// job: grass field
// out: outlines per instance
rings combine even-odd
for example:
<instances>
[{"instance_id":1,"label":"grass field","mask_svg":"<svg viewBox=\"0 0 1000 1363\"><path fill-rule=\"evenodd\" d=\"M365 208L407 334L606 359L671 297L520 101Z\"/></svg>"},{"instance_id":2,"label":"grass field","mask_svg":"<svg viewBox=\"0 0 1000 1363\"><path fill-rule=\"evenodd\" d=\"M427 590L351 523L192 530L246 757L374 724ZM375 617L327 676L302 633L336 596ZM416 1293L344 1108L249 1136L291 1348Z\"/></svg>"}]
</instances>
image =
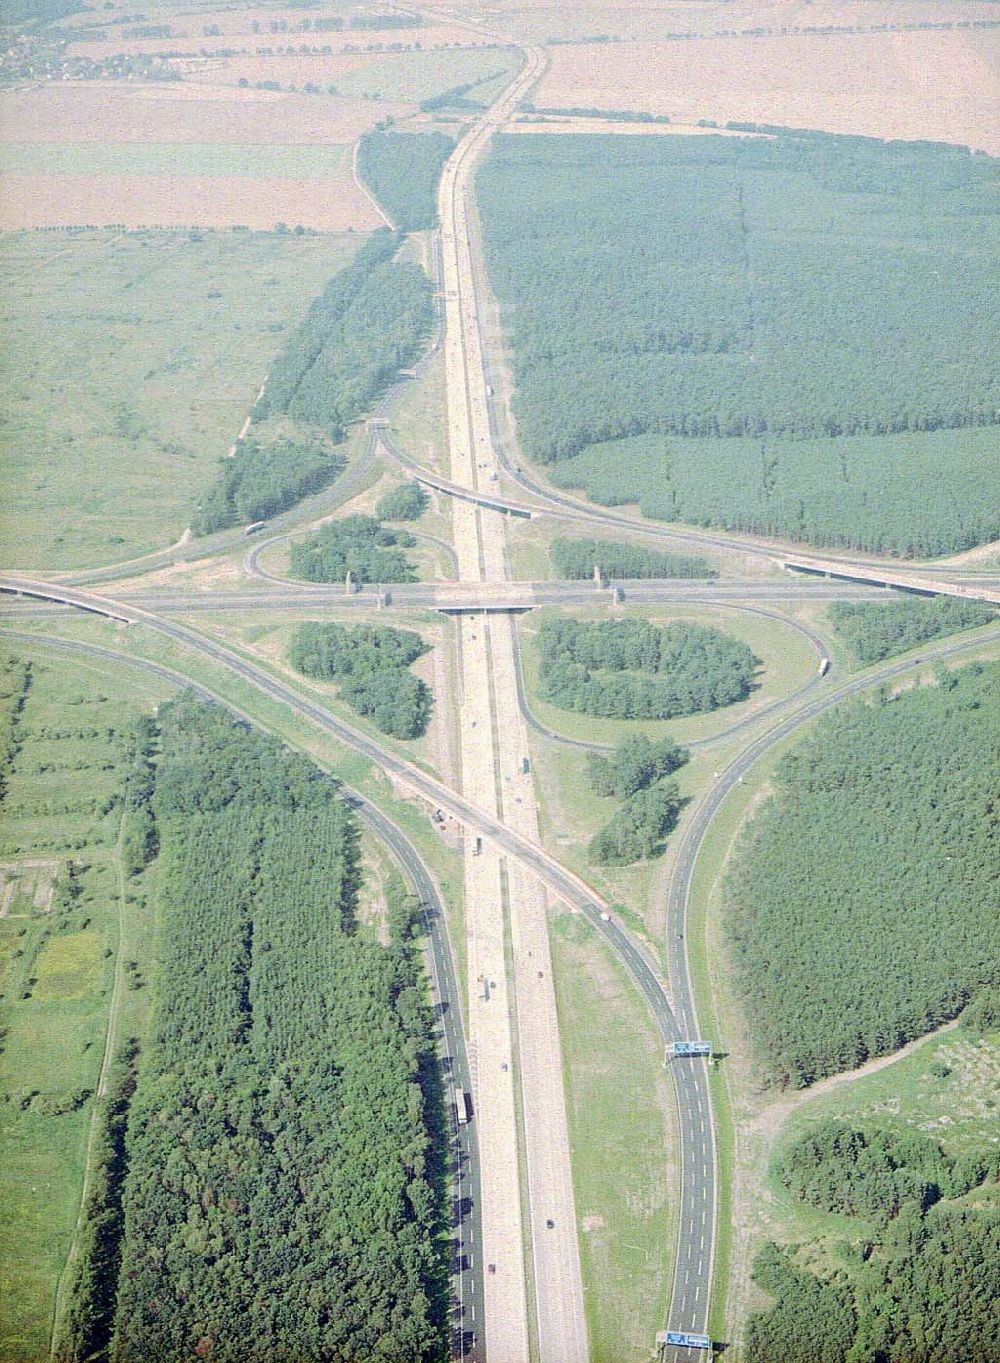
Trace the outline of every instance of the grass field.
<instances>
[{"instance_id":1,"label":"grass field","mask_svg":"<svg viewBox=\"0 0 1000 1363\"><path fill-rule=\"evenodd\" d=\"M186 235L94 231L75 234L13 234L0 238L0 277L6 300L2 321L6 344L2 403L7 492L0 531L0 562L23 569L68 569L124 560L174 543L187 526L193 505L240 429L271 359L315 295L357 248L358 237L306 237L245 234L210 234L193 241Z\"/></svg>"},{"instance_id":2,"label":"grass field","mask_svg":"<svg viewBox=\"0 0 1000 1363\"><path fill-rule=\"evenodd\" d=\"M136 884L123 902L114 857L118 818L102 812L121 778L121 734L131 717L165 697L169 688L104 665L75 659L69 664L37 649L3 649L33 660L32 683L20 723L23 739L3 805L0 850L6 868L43 859L56 871L55 893L47 912L22 898L0 922L0 958L5 963L0 1018L6 1033L0 1067L0 1273L6 1302L0 1316L1 1363L38 1363L48 1359L54 1297L78 1213L92 1103L104 1049L115 955L120 949L144 977L154 945L143 890ZM137 989L123 993L116 1026L119 1036L141 1033L147 1003L144 991ZM67 898L65 867L72 859L76 894Z\"/></svg>"},{"instance_id":3,"label":"grass field","mask_svg":"<svg viewBox=\"0 0 1000 1363\"><path fill-rule=\"evenodd\" d=\"M568 1118L591 1363L637 1363L648 1358L650 1342L666 1316L674 1242L678 1175L673 1095L656 1030L644 1006L618 963L611 960L589 924L567 913L552 920L551 943L566 1079Z\"/></svg>"}]
</instances>

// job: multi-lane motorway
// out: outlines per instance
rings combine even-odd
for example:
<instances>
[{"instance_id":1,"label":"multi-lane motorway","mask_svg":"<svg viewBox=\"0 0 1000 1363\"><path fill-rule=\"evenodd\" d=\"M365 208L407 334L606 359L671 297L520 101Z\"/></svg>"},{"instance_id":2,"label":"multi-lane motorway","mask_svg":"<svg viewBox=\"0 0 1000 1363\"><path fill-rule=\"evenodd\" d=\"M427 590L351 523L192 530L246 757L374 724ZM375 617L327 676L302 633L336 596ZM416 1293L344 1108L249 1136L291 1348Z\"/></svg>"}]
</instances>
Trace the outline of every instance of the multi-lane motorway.
<instances>
[{"instance_id":1,"label":"multi-lane motorway","mask_svg":"<svg viewBox=\"0 0 1000 1363\"><path fill-rule=\"evenodd\" d=\"M634 581L603 590L593 583L510 581L503 531L507 514L551 514L589 527L630 530L687 547L739 550L788 562L790 557L771 543L666 527L586 505L535 483L502 447L488 383L468 194L474 160L534 79L538 56L529 52L527 67L460 143L442 178L444 331L449 388L450 480L418 468L397 451L380 425L389 403L380 404L365 453L322 505L325 513L364 486L381 451L402 462L406 472L455 495L455 549L445 544L457 581L348 592L269 579L258 563L259 550L274 537L248 548L246 589L194 591L145 585L139 575L159 566L231 548L240 541L230 534L76 577L76 585L13 572L0 576L0 591L101 614L122 625L141 625L181 645L179 657L208 658L367 758L430 810L446 810L465 829L473 1054L467 1052L456 980L437 887L409 840L377 807L345 787L345 797L394 854L427 916L444 1051L454 1091L481 1094L484 1118L452 1128L456 1173L454 1354L482 1362L566 1363L587 1358L559 1046L545 924L545 894L583 913L630 972L652 1013L664 1044L700 1038L686 951L685 929L695 867L706 833L728 793L765 754L834 703L911 669L913 662L889 663L841 685L819 675L712 739L750 738L683 820L668 890L664 980L656 959L612 915L602 897L540 845L529 773L513 768L527 748L527 726L558 740L530 713L520 668L515 614L539 606L671 602L718 604L771 616L773 605L879 597L890 582L1000 600L992 580L943 569L927 582L907 567L837 557L796 561L812 571L840 573L838 581L773 577L752 581ZM458 614L461 645L463 790L458 792L329 711L310 694L248 656L176 618L201 611L350 611L375 608L436 609ZM672 1060L682 1167L676 1242L672 1291L667 1326L679 1331L707 1332L711 1301L717 1199L715 1137L705 1060ZM55 647L116 658L179 684L188 681L181 671L94 645L45 637ZM970 640L946 641L923 649L925 661L1000 642L999 628ZM824 642L808 625L779 616L805 635L819 658ZM137 579L111 596L78 585L118 582ZM500 475L532 497L530 502L500 494ZM4 637L26 642L44 637L4 629ZM9 617L34 608L22 601L2 612ZM668 1357L694 1360L696 1352L671 1348ZM277 527L289 534L300 522L293 514ZM518 1122L517 1082L525 1115Z\"/></svg>"}]
</instances>

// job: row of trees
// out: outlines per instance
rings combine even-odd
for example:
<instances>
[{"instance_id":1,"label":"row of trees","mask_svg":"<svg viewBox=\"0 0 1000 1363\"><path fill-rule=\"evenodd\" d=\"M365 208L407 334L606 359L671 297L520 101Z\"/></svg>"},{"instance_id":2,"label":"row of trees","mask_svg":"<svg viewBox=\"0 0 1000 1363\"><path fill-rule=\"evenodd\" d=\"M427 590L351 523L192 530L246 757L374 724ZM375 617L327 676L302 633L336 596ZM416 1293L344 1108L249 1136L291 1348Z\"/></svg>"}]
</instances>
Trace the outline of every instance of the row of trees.
<instances>
[{"instance_id":1,"label":"row of trees","mask_svg":"<svg viewBox=\"0 0 1000 1363\"><path fill-rule=\"evenodd\" d=\"M836 630L861 662L870 663L905 652L924 642L956 632L984 625L996 619L996 609L981 602L965 601L944 595L927 598L908 596L886 603L863 603L837 602L830 607L829 616Z\"/></svg>"},{"instance_id":2,"label":"row of trees","mask_svg":"<svg viewBox=\"0 0 1000 1363\"><path fill-rule=\"evenodd\" d=\"M490 280L509 319L519 435L530 456L549 463L568 460L601 443L652 435L673 477L648 484L649 514L740 529L739 518L754 516L762 533L814 534L809 499L817 485L825 503L816 518L829 543L882 533L906 552L905 518L881 517L864 449L845 449L843 441L992 426L997 419L990 341L997 319L990 260L996 237L990 163L956 148L799 134L770 139L696 138L501 137L478 177ZM990 447L979 445L974 486L950 468L948 442L938 443L930 477L905 476L893 496L910 506L938 512L948 533L996 529L996 506L989 487ZM622 494L631 477L628 446L596 465ZM698 463L706 445L716 464L746 464L737 487Z\"/></svg>"},{"instance_id":3,"label":"row of trees","mask_svg":"<svg viewBox=\"0 0 1000 1363\"><path fill-rule=\"evenodd\" d=\"M155 778L156 725L151 717L142 714L134 720L126 736L125 776L119 797L122 811L120 850L123 869L127 875L135 876L155 857L157 850L157 832L152 807Z\"/></svg>"},{"instance_id":4,"label":"row of trees","mask_svg":"<svg viewBox=\"0 0 1000 1363\"><path fill-rule=\"evenodd\" d=\"M759 811L738 848L725 890L728 928L752 1038L770 1080L799 1087L896 1049L953 1017L981 990L999 983L1000 923L995 911L994 842L995 734L1000 728L1000 666L972 664L955 674L941 670L938 685L838 706L774 771L774 795Z\"/></svg>"},{"instance_id":5,"label":"row of trees","mask_svg":"<svg viewBox=\"0 0 1000 1363\"><path fill-rule=\"evenodd\" d=\"M32 676L31 664L15 655L4 655L0 661L0 803L6 794L15 759L21 743L20 720L31 684Z\"/></svg>"},{"instance_id":6,"label":"row of trees","mask_svg":"<svg viewBox=\"0 0 1000 1363\"><path fill-rule=\"evenodd\" d=\"M306 621L297 628L290 646L290 662L302 674L338 684L340 696L360 714L370 718L381 731L397 738L410 739L420 736L426 729L432 706L432 696L426 684L407 670L410 664L429 651L430 646L414 631L368 625L347 626Z\"/></svg>"},{"instance_id":7,"label":"row of trees","mask_svg":"<svg viewBox=\"0 0 1000 1363\"><path fill-rule=\"evenodd\" d=\"M355 902L360 876L355 823L327 777L280 746L188 695L160 709L161 751L154 805L160 840L158 867L161 979L155 1025L131 1106L126 1145L125 1217L113 1358L148 1363L198 1356L241 1363L282 1358L428 1360L442 1357L446 1338L441 1205L428 1171L429 1133L425 1079L433 1062L430 1020L411 944L382 945L356 927Z\"/></svg>"},{"instance_id":8,"label":"row of trees","mask_svg":"<svg viewBox=\"0 0 1000 1363\"><path fill-rule=\"evenodd\" d=\"M335 479L346 465L343 454L316 443L298 443L282 440L266 445L251 439L240 441L232 457L220 460L218 477L201 497L191 524L194 535L206 535L233 525L267 519L289 508L303 498L322 489Z\"/></svg>"},{"instance_id":9,"label":"row of trees","mask_svg":"<svg viewBox=\"0 0 1000 1363\"><path fill-rule=\"evenodd\" d=\"M596 568L601 579L650 578L713 578L719 574L701 557L669 553L619 541L598 540L591 538L557 538L550 545L550 555L556 575L563 578L581 580L593 577Z\"/></svg>"},{"instance_id":10,"label":"row of trees","mask_svg":"<svg viewBox=\"0 0 1000 1363\"><path fill-rule=\"evenodd\" d=\"M407 134L387 129L377 129L364 133L358 145L357 164L358 172L396 227L403 231L414 231L433 227L437 221L437 188L443 166L455 144L453 139L442 133Z\"/></svg>"},{"instance_id":11,"label":"row of trees","mask_svg":"<svg viewBox=\"0 0 1000 1363\"><path fill-rule=\"evenodd\" d=\"M251 414L255 423L280 413L321 427L334 442L342 440L350 424L358 419L391 384L401 368L414 363L433 324L432 287L423 269L411 263L393 261L403 236L385 228L375 231L346 268L338 273L315 301L271 367L264 389Z\"/></svg>"},{"instance_id":12,"label":"row of trees","mask_svg":"<svg viewBox=\"0 0 1000 1363\"><path fill-rule=\"evenodd\" d=\"M415 569L403 550L415 546L416 540L407 532L384 527L377 518L361 515L350 515L324 524L303 540L292 542L290 548L290 568L292 576L314 582L345 582L348 572L357 586L367 582L386 583L412 582L417 580Z\"/></svg>"},{"instance_id":13,"label":"row of trees","mask_svg":"<svg viewBox=\"0 0 1000 1363\"><path fill-rule=\"evenodd\" d=\"M682 621L662 628L648 621L627 619L594 623L562 618L544 621L536 638L539 656L539 692L542 698L562 707L593 715L627 719L658 719L709 711L746 698L751 693L759 661L747 645L716 629Z\"/></svg>"}]
</instances>

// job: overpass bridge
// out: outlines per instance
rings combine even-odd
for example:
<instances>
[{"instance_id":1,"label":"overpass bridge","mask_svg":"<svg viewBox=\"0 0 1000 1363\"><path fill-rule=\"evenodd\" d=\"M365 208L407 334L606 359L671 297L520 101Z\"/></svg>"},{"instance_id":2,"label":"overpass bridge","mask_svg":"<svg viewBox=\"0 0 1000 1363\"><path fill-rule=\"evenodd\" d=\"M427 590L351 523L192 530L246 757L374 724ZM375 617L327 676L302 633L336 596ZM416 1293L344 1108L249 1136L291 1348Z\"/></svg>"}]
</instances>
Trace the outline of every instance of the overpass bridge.
<instances>
[{"instance_id":1,"label":"overpass bridge","mask_svg":"<svg viewBox=\"0 0 1000 1363\"><path fill-rule=\"evenodd\" d=\"M895 571L892 565L878 566L812 556L798 556L781 558L781 567L793 572L814 575L877 587L889 587L899 590L922 595L943 595L1000 606L1000 589L988 584L971 581L954 581L928 577L908 571Z\"/></svg>"}]
</instances>

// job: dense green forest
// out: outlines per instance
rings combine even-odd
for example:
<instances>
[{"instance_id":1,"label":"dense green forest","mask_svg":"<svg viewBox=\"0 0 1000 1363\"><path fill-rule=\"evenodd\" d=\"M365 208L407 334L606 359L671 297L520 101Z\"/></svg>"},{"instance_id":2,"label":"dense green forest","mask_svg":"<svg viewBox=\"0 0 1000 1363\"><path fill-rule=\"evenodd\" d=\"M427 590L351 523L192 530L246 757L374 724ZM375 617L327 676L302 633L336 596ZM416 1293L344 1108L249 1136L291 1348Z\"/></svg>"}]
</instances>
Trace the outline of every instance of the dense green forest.
<instances>
[{"instance_id":1,"label":"dense green forest","mask_svg":"<svg viewBox=\"0 0 1000 1363\"><path fill-rule=\"evenodd\" d=\"M357 165L359 174L397 228L407 232L433 227L437 220L437 188L443 166L455 145L454 140L441 132L409 134L387 129L376 129L363 134L358 145Z\"/></svg>"},{"instance_id":2,"label":"dense green forest","mask_svg":"<svg viewBox=\"0 0 1000 1363\"><path fill-rule=\"evenodd\" d=\"M340 695L357 713L370 718L382 732L401 739L413 739L425 731L433 700L427 685L407 670L410 664L429 651L430 646L414 631L363 624L354 626L304 621L297 629L290 645L290 662L304 675L337 683Z\"/></svg>"},{"instance_id":3,"label":"dense green forest","mask_svg":"<svg viewBox=\"0 0 1000 1363\"><path fill-rule=\"evenodd\" d=\"M667 778L690 758L687 750L673 743L668 737L655 742L644 734L624 737L609 754L592 753L588 757L588 772L591 788L598 796L616 798L620 803L612 817L591 840L588 853L591 862L604 865L625 865L658 855L663 849L665 839L675 825L682 803L677 783Z\"/></svg>"},{"instance_id":4,"label":"dense green forest","mask_svg":"<svg viewBox=\"0 0 1000 1363\"><path fill-rule=\"evenodd\" d=\"M842 1243L844 1267L826 1270L822 1279L796 1261L795 1251L768 1244L754 1262L754 1280L776 1299L771 1307L750 1317L746 1338L748 1363L960 1363L1000 1359L1000 1210L948 1204L988 1179L996 1183L999 1162L996 1150L950 1160L933 1141L917 1133L873 1129L864 1132L828 1122L804 1136L783 1152L777 1164L780 1181L801 1201L848 1217L863 1216L876 1230Z\"/></svg>"},{"instance_id":5,"label":"dense green forest","mask_svg":"<svg viewBox=\"0 0 1000 1363\"><path fill-rule=\"evenodd\" d=\"M996 610L987 604L944 596L930 597L904 596L887 603L863 603L837 602L830 607L829 616L837 632L861 662L870 663L905 652L924 642L956 632L988 624L997 618Z\"/></svg>"},{"instance_id":6,"label":"dense green forest","mask_svg":"<svg viewBox=\"0 0 1000 1363\"><path fill-rule=\"evenodd\" d=\"M544 621L537 636L539 659L539 695L550 703L591 715L628 719L659 719L710 711L746 698L752 691L759 662L747 645L716 629L683 621L661 627L644 620L626 619L597 622L561 618Z\"/></svg>"},{"instance_id":7,"label":"dense green forest","mask_svg":"<svg viewBox=\"0 0 1000 1363\"><path fill-rule=\"evenodd\" d=\"M477 180L490 278L510 328L518 431L528 456L553 465L557 479L610 503L638 500L648 515L898 553L942 553L1000 534L992 481L998 402L993 340L998 322L993 260L997 236L993 160L956 148L797 132L773 138L499 137Z\"/></svg>"},{"instance_id":8,"label":"dense green forest","mask_svg":"<svg viewBox=\"0 0 1000 1363\"><path fill-rule=\"evenodd\" d=\"M996 915L994 859L997 741L1000 730L1000 665L971 664L957 673L940 672L937 685L843 703L777 765L773 780L775 791L744 834L726 885L728 928L753 1043L772 1082L801 1086L894 1050L958 1014L977 992L1000 981L1000 920Z\"/></svg>"},{"instance_id":9,"label":"dense green forest","mask_svg":"<svg viewBox=\"0 0 1000 1363\"><path fill-rule=\"evenodd\" d=\"M160 709L160 754L153 803L159 847L157 862L161 962L152 1039L142 1059L127 1127L123 1238L113 1358L119 1363L167 1363L182 1357L210 1357L223 1363L320 1358L342 1363L377 1358L407 1363L444 1357L446 1264L440 1252L441 1210L429 1166L433 1048L418 959L409 940L382 946L354 921L359 872L356 825L330 781L303 759L202 702L183 696Z\"/></svg>"},{"instance_id":10,"label":"dense green forest","mask_svg":"<svg viewBox=\"0 0 1000 1363\"><path fill-rule=\"evenodd\" d=\"M314 582L344 582L349 571L356 586L371 582L385 584L417 581L416 571L403 551L417 543L408 532L389 529L372 516L350 515L324 524L306 538L290 544L290 569L292 576Z\"/></svg>"},{"instance_id":11,"label":"dense green forest","mask_svg":"<svg viewBox=\"0 0 1000 1363\"><path fill-rule=\"evenodd\" d=\"M349 425L363 415L395 379L400 368L413 363L433 325L432 285L423 270L413 263L393 261L403 237L384 227L374 232L350 263L331 280L272 364L263 391L251 414L255 422L280 414L321 427L335 443L343 439Z\"/></svg>"},{"instance_id":12,"label":"dense green forest","mask_svg":"<svg viewBox=\"0 0 1000 1363\"><path fill-rule=\"evenodd\" d=\"M426 492L417 482L407 481L383 496L376 505L375 513L378 520L417 520L422 516L428 505L429 500Z\"/></svg>"},{"instance_id":13,"label":"dense green forest","mask_svg":"<svg viewBox=\"0 0 1000 1363\"><path fill-rule=\"evenodd\" d=\"M200 500L191 525L194 535L206 535L233 525L267 519L287 509L306 496L328 485L343 470L346 461L341 453L318 445L281 441L264 446L251 439L239 442L233 456L220 461L219 475Z\"/></svg>"},{"instance_id":14,"label":"dense green forest","mask_svg":"<svg viewBox=\"0 0 1000 1363\"><path fill-rule=\"evenodd\" d=\"M570 579L587 579L593 577L596 565L603 579L646 578L712 578L718 574L702 557L669 553L618 541L597 540L590 538L556 538L550 546L550 554L555 572L560 577Z\"/></svg>"}]
</instances>

